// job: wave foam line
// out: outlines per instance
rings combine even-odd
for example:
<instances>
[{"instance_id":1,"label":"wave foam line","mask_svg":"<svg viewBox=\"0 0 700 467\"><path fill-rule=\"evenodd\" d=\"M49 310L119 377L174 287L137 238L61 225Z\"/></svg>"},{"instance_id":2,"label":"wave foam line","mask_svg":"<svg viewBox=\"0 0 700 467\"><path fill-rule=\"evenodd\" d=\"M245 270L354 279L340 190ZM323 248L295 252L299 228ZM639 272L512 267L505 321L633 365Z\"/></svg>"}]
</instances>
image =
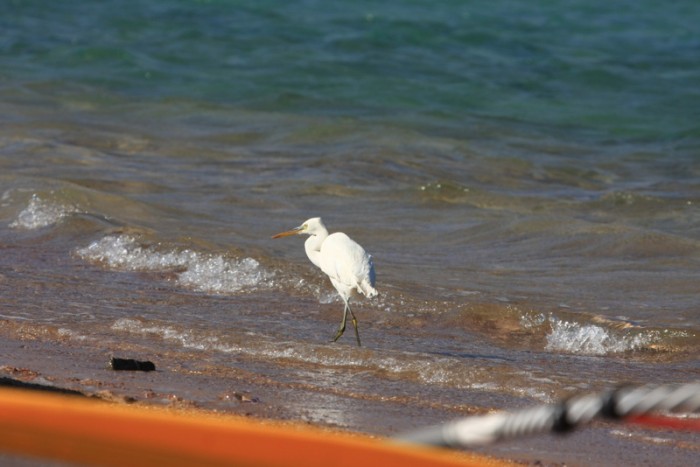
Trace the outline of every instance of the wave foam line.
<instances>
[{"instance_id":1,"label":"wave foam line","mask_svg":"<svg viewBox=\"0 0 700 467\"><path fill-rule=\"evenodd\" d=\"M396 353L377 352L369 351L361 353L348 354L342 347L330 348L325 345L317 345L311 344L297 345L292 342L273 340L257 334L254 339L241 339L225 340L206 332L184 329L166 323L151 323L132 318L120 318L111 325L112 330L138 336L157 337L186 349L205 351L213 351L250 357L268 362L282 361L301 362L328 368L354 370L365 372L375 372L381 375L391 374L393 378L412 380L423 384L483 391L491 391L503 390L522 397L524 395L543 401L549 401L549 396L544 392L531 387L532 381L528 378L520 378L515 375L506 387L499 381L491 367L473 366L465 365L463 360L447 357L437 357L415 353L409 358L404 358Z\"/></svg>"}]
</instances>

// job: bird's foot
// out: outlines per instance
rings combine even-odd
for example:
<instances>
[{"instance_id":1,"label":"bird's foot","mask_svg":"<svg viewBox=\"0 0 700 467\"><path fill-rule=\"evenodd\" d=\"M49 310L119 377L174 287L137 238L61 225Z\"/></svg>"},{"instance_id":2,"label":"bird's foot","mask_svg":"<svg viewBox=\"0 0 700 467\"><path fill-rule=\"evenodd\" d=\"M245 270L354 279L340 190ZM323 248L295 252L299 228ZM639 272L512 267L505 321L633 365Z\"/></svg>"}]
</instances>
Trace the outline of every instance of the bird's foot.
<instances>
[{"instance_id":1,"label":"bird's foot","mask_svg":"<svg viewBox=\"0 0 700 467\"><path fill-rule=\"evenodd\" d=\"M332 342L336 342L343 334L345 330L345 326L341 326L337 331L335 335L332 340Z\"/></svg>"}]
</instances>

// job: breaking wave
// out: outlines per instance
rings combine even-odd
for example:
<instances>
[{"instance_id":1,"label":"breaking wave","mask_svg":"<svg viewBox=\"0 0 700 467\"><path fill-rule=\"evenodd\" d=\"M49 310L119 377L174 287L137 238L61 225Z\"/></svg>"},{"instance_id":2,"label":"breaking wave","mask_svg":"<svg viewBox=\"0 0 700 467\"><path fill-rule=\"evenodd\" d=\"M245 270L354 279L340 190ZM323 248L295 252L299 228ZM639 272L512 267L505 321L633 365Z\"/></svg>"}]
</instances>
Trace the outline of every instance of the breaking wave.
<instances>
[{"instance_id":1,"label":"breaking wave","mask_svg":"<svg viewBox=\"0 0 700 467\"><path fill-rule=\"evenodd\" d=\"M656 331L647 331L618 335L611 330L595 324L584 324L562 320L554 317L550 317L551 332L546 335L546 350L553 351L587 355L605 355L642 349L658 341L660 337Z\"/></svg>"},{"instance_id":2,"label":"breaking wave","mask_svg":"<svg viewBox=\"0 0 700 467\"><path fill-rule=\"evenodd\" d=\"M34 194L30 200L26 208L21 211L16 220L11 223L9 227L30 230L38 229L48 227L58 223L66 217L80 211L76 206L50 202Z\"/></svg>"},{"instance_id":3,"label":"breaking wave","mask_svg":"<svg viewBox=\"0 0 700 467\"><path fill-rule=\"evenodd\" d=\"M235 293L244 290L248 291L268 285L274 274L266 270L253 258L234 259L223 256L203 253L187 249L166 249L156 245L148 246L142 245L131 235L109 235L92 243L86 247L76 250L76 254L84 260L102 264L112 269L131 271L171 271L175 273L177 283L184 287L207 293Z\"/></svg>"}]
</instances>

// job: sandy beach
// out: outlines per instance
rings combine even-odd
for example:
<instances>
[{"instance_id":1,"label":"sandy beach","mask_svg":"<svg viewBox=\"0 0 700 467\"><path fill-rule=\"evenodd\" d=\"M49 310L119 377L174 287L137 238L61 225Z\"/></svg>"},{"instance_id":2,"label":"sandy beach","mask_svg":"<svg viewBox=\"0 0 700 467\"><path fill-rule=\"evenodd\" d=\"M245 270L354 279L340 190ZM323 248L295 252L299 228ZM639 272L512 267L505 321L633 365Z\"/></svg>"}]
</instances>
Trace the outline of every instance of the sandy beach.
<instances>
[{"instance_id":1,"label":"sandy beach","mask_svg":"<svg viewBox=\"0 0 700 467\"><path fill-rule=\"evenodd\" d=\"M374 438L394 435L402 423L392 410L386 410L386 404L373 404L369 401L326 401L326 405L365 412L365 426L356 426L351 429L333 423L334 416L330 413L325 420L313 406L319 400L313 389L281 384L251 373L241 373L213 378L199 374L194 365L169 360L167 355L155 356L156 372L113 371L109 367L110 355L79 346L50 344L34 336L19 340L3 337L0 346L1 361L14 363L0 365L0 386L84 397L110 404L133 407L144 411L164 409L185 416L241 417L276 426L294 427L303 426L334 432ZM556 466L619 465L691 465L700 447L691 432L685 436L675 433L675 441L648 442L654 438L661 439L669 434L663 430L633 429L624 435L624 439L609 434L619 430L614 423L597 423L568 436L546 436L501 444L494 447L475 450L478 455L519 465ZM413 409L404 416L428 418L426 412L439 412L439 404L424 401L420 408L412 404L404 405ZM291 413L288 401L302 398L309 402L309 415ZM464 413L483 413L484 410L463 408ZM474 460L465 454L464 460Z\"/></svg>"},{"instance_id":2,"label":"sandy beach","mask_svg":"<svg viewBox=\"0 0 700 467\"><path fill-rule=\"evenodd\" d=\"M374 445L366 442L382 441L382 436L343 429L320 421L298 420L281 414L284 400L272 397L273 392L263 390L266 385L254 386L243 376L238 383L249 390L241 392L231 389L219 395L220 399L230 403L226 410L184 397L185 391L174 390L159 394L153 388L162 383L158 377L148 377L171 372L157 369L154 373L113 371L107 363L101 372L97 370L98 360L78 351L57 352L55 345L50 354L36 355L41 349L31 341L14 342L2 340L0 356L23 362L20 366L0 366L0 387L22 392L28 397L29 403L35 403L30 396L46 394L64 398L55 401L60 408L71 401L86 401L88 404L76 405L80 412L94 406L99 410L106 405L117 408L128 408L141 413L146 419L167 417L165 429L171 424L174 437L180 420L192 421L204 426L237 426L254 433L260 430L271 433L290 432L306 438L343 443L355 440L359 443L354 449ZM72 454L73 447L57 448L39 448L46 440L40 433L47 428L43 426L34 431L30 428L37 449L32 449L31 439L22 449L12 444L4 444L9 450L0 449L0 461L4 465L44 465L43 460L64 461L78 460L114 464L107 454L100 454L99 448L92 454ZM530 464L485 455L445 450L429 450L418 455L404 454L419 465L431 462L470 466L498 466ZM137 451L120 459L131 458L139 464L152 465L148 460L148 445L158 446L157 441L149 441L152 432L144 431L139 442L130 449ZM55 436L60 439L62 432L72 430L71 412L66 409L62 423L66 428L56 432ZM205 445L195 449L206 463L216 458ZM231 448L228 460L243 459L236 449ZM79 378L68 375L72 370L74 374L93 374L92 378ZM101 443L110 444L109 435L97 435ZM105 430L98 424L92 428L97 434ZM170 388L178 377L169 374ZM180 464L184 460L173 457L170 461ZM294 461L285 461L283 465L299 465ZM37 399L38 408L46 401ZM122 412L111 413L117 419ZM119 449L129 449L127 443ZM310 459L321 459L315 454ZM264 394L264 400L255 394ZM108 418L111 412L104 412ZM198 436L194 430L191 436ZM296 458L290 453L290 459Z\"/></svg>"}]
</instances>

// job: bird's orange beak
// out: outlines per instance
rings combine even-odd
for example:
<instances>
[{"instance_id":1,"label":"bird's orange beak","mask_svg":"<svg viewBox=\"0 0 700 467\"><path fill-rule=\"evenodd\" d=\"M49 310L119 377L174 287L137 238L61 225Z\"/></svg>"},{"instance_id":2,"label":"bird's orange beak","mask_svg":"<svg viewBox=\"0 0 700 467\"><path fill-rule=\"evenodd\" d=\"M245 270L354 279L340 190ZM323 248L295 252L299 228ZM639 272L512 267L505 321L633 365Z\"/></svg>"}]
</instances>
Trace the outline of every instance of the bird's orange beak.
<instances>
[{"instance_id":1,"label":"bird's orange beak","mask_svg":"<svg viewBox=\"0 0 700 467\"><path fill-rule=\"evenodd\" d=\"M301 230L301 227L298 227L291 230L279 233L273 236L272 235L272 239L282 238L285 237L299 234Z\"/></svg>"}]
</instances>

